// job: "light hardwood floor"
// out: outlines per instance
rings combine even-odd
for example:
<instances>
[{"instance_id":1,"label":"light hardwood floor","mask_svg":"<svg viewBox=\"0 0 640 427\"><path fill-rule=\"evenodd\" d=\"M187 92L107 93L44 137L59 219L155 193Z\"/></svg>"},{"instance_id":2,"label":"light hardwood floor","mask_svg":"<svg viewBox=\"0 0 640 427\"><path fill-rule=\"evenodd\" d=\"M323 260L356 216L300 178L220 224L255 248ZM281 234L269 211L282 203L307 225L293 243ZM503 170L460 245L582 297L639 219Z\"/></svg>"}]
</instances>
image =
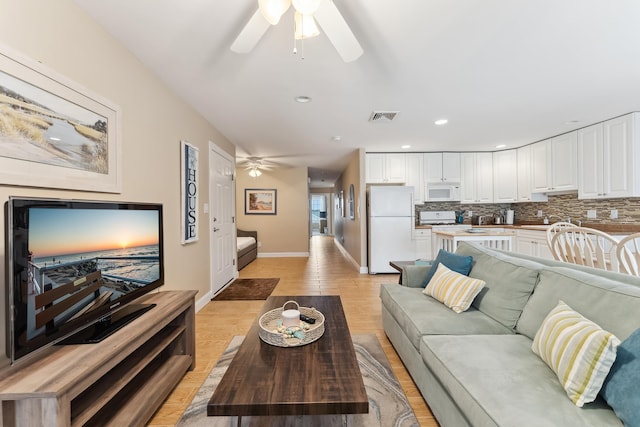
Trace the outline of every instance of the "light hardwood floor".
<instances>
[{"instance_id":1,"label":"light hardwood floor","mask_svg":"<svg viewBox=\"0 0 640 427\"><path fill-rule=\"evenodd\" d=\"M240 278L261 278L276 277L280 280L272 295L340 295L351 334L375 333L383 347L396 375L401 383L421 426L432 427L438 426L431 412L387 338L382 327L379 288L380 283L397 283L398 275L393 274L373 275L359 274L355 266L348 261L335 244L332 237L314 236L311 240L311 256L307 258L258 258L240 272ZM196 314L196 368L187 374L154 416L149 425L154 426L173 426L187 407L202 383L234 335L244 335L259 313L264 301L212 301Z\"/></svg>"}]
</instances>

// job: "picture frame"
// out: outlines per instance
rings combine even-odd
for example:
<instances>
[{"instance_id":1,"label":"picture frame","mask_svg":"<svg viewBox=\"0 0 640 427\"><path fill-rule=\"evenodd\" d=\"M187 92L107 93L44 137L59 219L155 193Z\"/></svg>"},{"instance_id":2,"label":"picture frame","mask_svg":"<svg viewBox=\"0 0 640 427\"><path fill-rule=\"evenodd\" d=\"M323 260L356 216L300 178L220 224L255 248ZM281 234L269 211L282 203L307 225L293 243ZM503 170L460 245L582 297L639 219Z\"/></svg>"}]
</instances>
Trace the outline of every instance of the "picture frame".
<instances>
[{"instance_id":1,"label":"picture frame","mask_svg":"<svg viewBox=\"0 0 640 427\"><path fill-rule=\"evenodd\" d=\"M0 44L0 117L11 122L11 126L0 127L0 185L9 185L113 193L122 192L121 110L118 106L43 65L5 46Z\"/></svg>"},{"instance_id":2,"label":"picture frame","mask_svg":"<svg viewBox=\"0 0 640 427\"><path fill-rule=\"evenodd\" d=\"M198 241L199 216L198 215L198 202L199 184L198 180L199 164L199 149L185 140L180 142L181 152L181 243L185 244Z\"/></svg>"},{"instance_id":3,"label":"picture frame","mask_svg":"<svg viewBox=\"0 0 640 427\"><path fill-rule=\"evenodd\" d=\"M277 215L277 189L245 189L245 215Z\"/></svg>"},{"instance_id":4,"label":"picture frame","mask_svg":"<svg viewBox=\"0 0 640 427\"><path fill-rule=\"evenodd\" d=\"M351 220L355 220L355 204L354 185L350 183L349 192L349 198L348 202L349 212L349 219Z\"/></svg>"}]
</instances>

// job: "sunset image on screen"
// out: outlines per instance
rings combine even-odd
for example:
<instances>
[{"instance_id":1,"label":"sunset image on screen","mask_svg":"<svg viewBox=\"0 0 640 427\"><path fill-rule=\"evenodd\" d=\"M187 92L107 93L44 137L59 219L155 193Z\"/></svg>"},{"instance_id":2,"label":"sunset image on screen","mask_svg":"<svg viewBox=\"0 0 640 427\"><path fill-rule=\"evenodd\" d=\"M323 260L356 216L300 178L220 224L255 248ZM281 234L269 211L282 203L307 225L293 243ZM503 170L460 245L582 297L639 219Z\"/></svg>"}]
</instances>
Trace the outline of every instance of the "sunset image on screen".
<instances>
[{"instance_id":1,"label":"sunset image on screen","mask_svg":"<svg viewBox=\"0 0 640 427\"><path fill-rule=\"evenodd\" d=\"M153 210L59 209L33 208L29 210L29 249L35 258L130 248L153 245L158 245L159 241L158 219L158 212Z\"/></svg>"}]
</instances>

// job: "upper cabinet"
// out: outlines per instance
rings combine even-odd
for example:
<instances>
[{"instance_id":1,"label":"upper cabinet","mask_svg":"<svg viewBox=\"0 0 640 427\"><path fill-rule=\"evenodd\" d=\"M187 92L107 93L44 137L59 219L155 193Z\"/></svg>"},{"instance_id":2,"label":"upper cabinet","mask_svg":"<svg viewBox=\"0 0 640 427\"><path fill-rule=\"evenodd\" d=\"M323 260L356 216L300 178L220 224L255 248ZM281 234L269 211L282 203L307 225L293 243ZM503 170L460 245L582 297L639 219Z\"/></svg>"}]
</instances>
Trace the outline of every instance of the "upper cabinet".
<instances>
[{"instance_id":1,"label":"upper cabinet","mask_svg":"<svg viewBox=\"0 0 640 427\"><path fill-rule=\"evenodd\" d=\"M366 183L404 183L406 179L406 174L405 153L366 153Z\"/></svg>"},{"instance_id":2,"label":"upper cabinet","mask_svg":"<svg viewBox=\"0 0 640 427\"><path fill-rule=\"evenodd\" d=\"M517 151L514 149L495 152L493 154L493 199L495 203L505 203L516 202L518 199L518 188Z\"/></svg>"},{"instance_id":3,"label":"upper cabinet","mask_svg":"<svg viewBox=\"0 0 640 427\"><path fill-rule=\"evenodd\" d=\"M574 191L578 189L577 161L577 132L575 131L536 143L531 145L532 169L531 167L533 192L559 192Z\"/></svg>"},{"instance_id":4,"label":"upper cabinet","mask_svg":"<svg viewBox=\"0 0 640 427\"><path fill-rule=\"evenodd\" d=\"M445 152L443 153L424 153L424 165L426 182L431 183L461 183L461 158L460 153L455 153Z\"/></svg>"},{"instance_id":5,"label":"upper cabinet","mask_svg":"<svg viewBox=\"0 0 640 427\"><path fill-rule=\"evenodd\" d=\"M578 131L578 168L579 188L578 197L582 199L609 198L631 197L640 195L640 186L638 182L640 175L636 171L640 165L640 151L638 147L638 124L640 117L639 113L633 113L585 128Z\"/></svg>"},{"instance_id":6,"label":"upper cabinet","mask_svg":"<svg viewBox=\"0 0 640 427\"><path fill-rule=\"evenodd\" d=\"M493 203L493 155L490 151L484 153L461 153L461 166L462 170L461 183L461 203Z\"/></svg>"},{"instance_id":7,"label":"upper cabinet","mask_svg":"<svg viewBox=\"0 0 640 427\"><path fill-rule=\"evenodd\" d=\"M414 203L423 203L425 200L425 190L424 167L424 153L406 153L406 186L414 186Z\"/></svg>"},{"instance_id":8,"label":"upper cabinet","mask_svg":"<svg viewBox=\"0 0 640 427\"><path fill-rule=\"evenodd\" d=\"M532 157L531 153L532 149L532 145L527 145L517 149L517 202L531 202L548 201L548 196L543 193L534 193L532 190ZM545 159L545 168L546 166L546 157Z\"/></svg>"}]
</instances>

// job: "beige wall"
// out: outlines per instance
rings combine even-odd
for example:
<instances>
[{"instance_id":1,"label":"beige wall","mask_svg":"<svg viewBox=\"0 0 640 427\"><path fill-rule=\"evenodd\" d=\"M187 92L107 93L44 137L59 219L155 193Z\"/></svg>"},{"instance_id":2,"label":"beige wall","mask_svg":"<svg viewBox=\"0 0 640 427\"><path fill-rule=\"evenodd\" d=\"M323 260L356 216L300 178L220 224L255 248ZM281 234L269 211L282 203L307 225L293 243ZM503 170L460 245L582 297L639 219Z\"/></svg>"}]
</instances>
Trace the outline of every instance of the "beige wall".
<instances>
[{"instance_id":1,"label":"beige wall","mask_svg":"<svg viewBox=\"0 0 640 427\"><path fill-rule=\"evenodd\" d=\"M208 141L212 141L229 153L235 156L235 148L221 134L177 96L173 94L147 69L115 40L108 35L70 0L43 1L39 0L0 0L3 19L0 28L0 40L7 46L40 63L122 108L123 189L121 194L106 194L4 186L0 186L0 202L4 203L10 195L67 198L158 202L164 204L165 274L165 286L160 289L195 289L199 291L198 298L210 290L208 217L202 212L202 204L208 201ZM200 241L184 246L180 244L180 190L179 143L183 138L200 148ZM4 258L4 225L0 232L0 255ZM0 278L4 291L5 265L0 262ZM3 290L0 320L4 322L4 294ZM4 224L4 213L0 213L0 223ZM4 324L1 325L0 334L4 335Z\"/></svg>"},{"instance_id":2,"label":"beige wall","mask_svg":"<svg viewBox=\"0 0 640 427\"><path fill-rule=\"evenodd\" d=\"M366 197L364 181L361 171L361 164L364 169L364 150L356 150L352 154L348 165L338 180L335 185L335 191L337 195L343 190L344 198L344 217L336 213L334 224L334 232L335 240L343 246L346 251L357 265L362 268L367 266L366 243ZM355 204L355 219L350 219L348 203L350 184L354 184Z\"/></svg>"},{"instance_id":3,"label":"beige wall","mask_svg":"<svg viewBox=\"0 0 640 427\"><path fill-rule=\"evenodd\" d=\"M256 178L251 178L245 168L236 168L236 199L237 227L241 229L258 231L258 239L261 245L258 250L260 256L307 256L309 252L309 209L308 172L306 167L298 168L278 168L268 171L263 171L262 175ZM245 189L277 189L277 215L245 215Z\"/></svg>"}]
</instances>

